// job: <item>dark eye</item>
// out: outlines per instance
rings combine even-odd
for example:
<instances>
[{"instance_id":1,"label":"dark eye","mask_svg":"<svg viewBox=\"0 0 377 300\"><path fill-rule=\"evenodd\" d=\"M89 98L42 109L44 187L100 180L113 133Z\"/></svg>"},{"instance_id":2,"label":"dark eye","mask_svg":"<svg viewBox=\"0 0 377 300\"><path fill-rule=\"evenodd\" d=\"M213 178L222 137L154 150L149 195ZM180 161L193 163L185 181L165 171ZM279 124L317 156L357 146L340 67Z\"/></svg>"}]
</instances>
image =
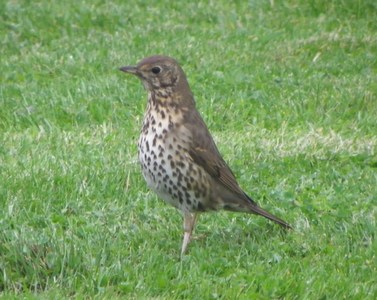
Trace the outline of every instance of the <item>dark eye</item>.
<instances>
[{"instance_id":1,"label":"dark eye","mask_svg":"<svg viewBox=\"0 0 377 300\"><path fill-rule=\"evenodd\" d=\"M150 70L155 74L159 74L161 72L161 68L157 66L155 67L154 67Z\"/></svg>"}]
</instances>

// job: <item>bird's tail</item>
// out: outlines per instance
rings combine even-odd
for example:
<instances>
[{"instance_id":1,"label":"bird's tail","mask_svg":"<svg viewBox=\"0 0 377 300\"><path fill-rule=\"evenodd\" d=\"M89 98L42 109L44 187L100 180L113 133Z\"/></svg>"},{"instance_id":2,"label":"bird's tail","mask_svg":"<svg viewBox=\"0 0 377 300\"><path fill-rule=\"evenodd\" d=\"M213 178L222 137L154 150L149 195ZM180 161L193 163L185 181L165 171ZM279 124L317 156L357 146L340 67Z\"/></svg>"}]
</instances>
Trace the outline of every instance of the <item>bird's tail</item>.
<instances>
[{"instance_id":1,"label":"bird's tail","mask_svg":"<svg viewBox=\"0 0 377 300\"><path fill-rule=\"evenodd\" d=\"M292 229L292 228L288 223L281 219L266 211L258 206L250 197L245 194L248 199L250 200L251 204L250 206L251 212L262 216L278 224L287 229Z\"/></svg>"},{"instance_id":2,"label":"bird's tail","mask_svg":"<svg viewBox=\"0 0 377 300\"><path fill-rule=\"evenodd\" d=\"M256 214L260 215L278 224L287 229L292 229L292 228L288 223L281 219L264 210L258 206L253 206L252 208L252 212Z\"/></svg>"}]
</instances>

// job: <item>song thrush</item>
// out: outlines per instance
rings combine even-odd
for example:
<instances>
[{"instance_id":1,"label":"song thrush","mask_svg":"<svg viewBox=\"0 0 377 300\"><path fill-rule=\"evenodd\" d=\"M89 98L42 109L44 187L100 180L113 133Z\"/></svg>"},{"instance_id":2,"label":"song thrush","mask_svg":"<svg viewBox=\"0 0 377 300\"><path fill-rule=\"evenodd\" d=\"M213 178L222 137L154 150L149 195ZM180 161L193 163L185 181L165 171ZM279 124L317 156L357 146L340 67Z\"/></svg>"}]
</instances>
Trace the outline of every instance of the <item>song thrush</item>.
<instances>
[{"instance_id":1,"label":"song thrush","mask_svg":"<svg viewBox=\"0 0 377 300\"><path fill-rule=\"evenodd\" d=\"M138 155L144 177L149 187L161 198L182 212L184 217L184 235L181 253L186 251L194 227L197 214L206 211L216 211L222 209L239 212L251 213L263 216L286 228L291 228L289 224L259 207L239 186L234 175L220 154L201 116L195 106L195 101L183 70L173 58L162 56L152 56L144 59L135 66L127 66L120 68L121 71L135 75L140 78L148 94L148 103L138 144Z\"/></svg>"}]
</instances>

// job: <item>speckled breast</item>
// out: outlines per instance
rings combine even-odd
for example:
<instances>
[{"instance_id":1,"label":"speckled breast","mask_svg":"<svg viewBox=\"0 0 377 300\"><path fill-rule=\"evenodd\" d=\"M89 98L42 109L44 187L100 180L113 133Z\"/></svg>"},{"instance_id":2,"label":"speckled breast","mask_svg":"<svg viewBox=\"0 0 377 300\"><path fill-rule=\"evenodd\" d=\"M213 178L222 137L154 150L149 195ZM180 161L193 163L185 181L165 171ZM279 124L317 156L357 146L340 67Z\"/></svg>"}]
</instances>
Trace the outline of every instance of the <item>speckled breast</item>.
<instances>
[{"instance_id":1,"label":"speckled breast","mask_svg":"<svg viewBox=\"0 0 377 300\"><path fill-rule=\"evenodd\" d=\"M207 194L208 181L202 169L196 165L188 154L189 144L191 141L191 135L187 131L182 124L182 112L174 111L168 107L157 107L149 103L144 119L141 133L138 144L138 153L143 175L149 187L161 198L178 209L184 212L202 211L203 207L202 203L208 195Z\"/></svg>"}]
</instances>

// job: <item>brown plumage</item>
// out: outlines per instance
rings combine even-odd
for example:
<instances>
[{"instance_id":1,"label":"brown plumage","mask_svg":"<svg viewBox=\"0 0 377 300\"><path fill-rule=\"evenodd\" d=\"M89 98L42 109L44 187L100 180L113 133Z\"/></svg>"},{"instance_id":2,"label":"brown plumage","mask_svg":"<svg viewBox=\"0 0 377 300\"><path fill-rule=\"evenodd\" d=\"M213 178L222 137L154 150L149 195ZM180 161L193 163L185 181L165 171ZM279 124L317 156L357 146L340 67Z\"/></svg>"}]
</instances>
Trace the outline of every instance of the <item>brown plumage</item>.
<instances>
[{"instance_id":1,"label":"brown plumage","mask_svg":"<svg viewBox=\"0 0 377 300\"><path fill-rule=\"evenodd\" d=\"M259 207L239 186L234 175L220 154L202 118L195 107L195 101L183 70L174 59L164 56L154 56L143 59L137 66L128 66L120 68L122 71L133 74L140 78L148 94L148 104L138 145L138 152L143 174L149 187L156 192L159 197L183 212L184 218L184 237L182 247L182 254L186 251L195 223L197 213L207 211L214 211L222 209L239 212L251 213L261 215L286 228L292 228L289 224Z\"/></svg>"}]
</instances>

